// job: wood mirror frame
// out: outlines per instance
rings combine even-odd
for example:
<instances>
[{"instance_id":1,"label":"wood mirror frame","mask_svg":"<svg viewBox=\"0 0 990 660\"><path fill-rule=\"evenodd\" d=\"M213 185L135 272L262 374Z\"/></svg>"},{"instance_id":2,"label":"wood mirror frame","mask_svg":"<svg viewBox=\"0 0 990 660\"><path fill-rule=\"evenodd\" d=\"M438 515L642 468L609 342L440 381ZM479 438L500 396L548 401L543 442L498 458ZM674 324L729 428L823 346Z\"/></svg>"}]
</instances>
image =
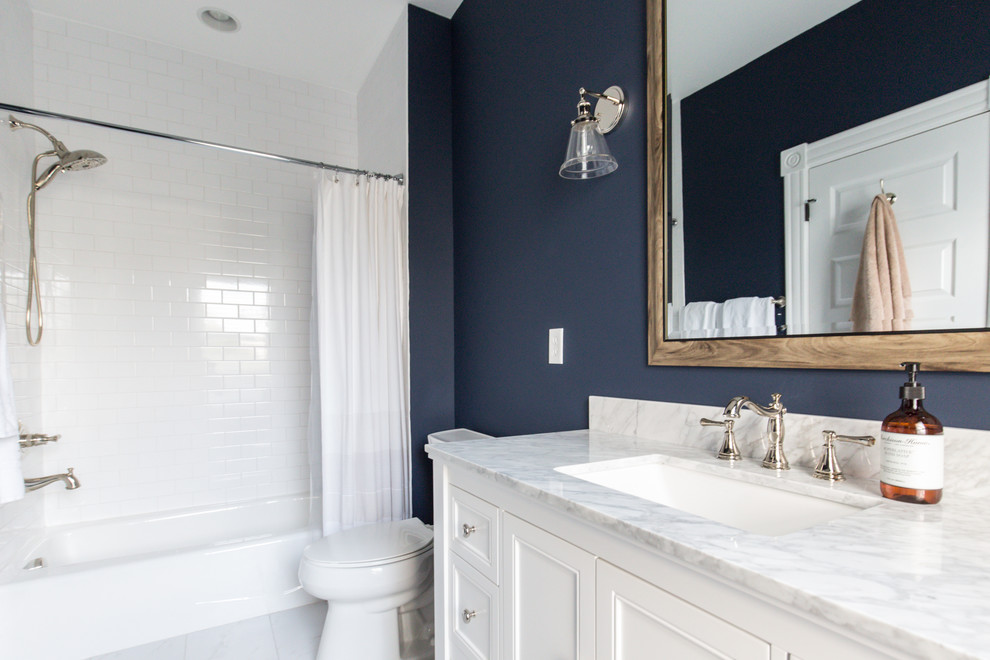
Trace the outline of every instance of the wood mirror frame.
<instances>
[{"instance_id":1,"label":"wood mirror frame","mask_svg":"<svg viewBox=\"0 0 990 660\"><path fill-rule=\"evenodd\" d=\"M665 19L665 0L646 0L647 4L648 185L649 317L649 365L835 369L899 369L900 362L911 361L921 362L926 370L990 372L990 331L969 331L715 339L667 341L665 337L665 289L666 201L665 78L666 60L664 27Z\"/></svg>"},{"instance_id":2,"label":"wood mirror frame","mask_svg":"<svg viewBox=\"0 0 990 660\"><path fill-rule=\"evenodd\" d=\"M952 371L990 371L990 331L892 333L888 334L837 335L733 339L698 339L667 341L664 335L666 306L664 291L667 201L666 138L664 133L666 105L666 52L664 38L665 0L647 0L647 127L649 290L649 365L727 367L770 367L796 369L898 369L901 362L921 362L927 370Z\"/></svg>"}]
</instances>

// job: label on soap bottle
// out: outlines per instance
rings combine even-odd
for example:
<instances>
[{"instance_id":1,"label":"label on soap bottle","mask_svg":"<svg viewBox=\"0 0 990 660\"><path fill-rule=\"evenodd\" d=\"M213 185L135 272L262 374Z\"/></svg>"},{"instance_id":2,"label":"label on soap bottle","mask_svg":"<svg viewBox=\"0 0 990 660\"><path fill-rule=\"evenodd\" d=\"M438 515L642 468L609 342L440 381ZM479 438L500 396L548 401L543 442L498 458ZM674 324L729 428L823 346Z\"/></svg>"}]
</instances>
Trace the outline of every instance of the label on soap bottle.
<instances>
[{"instance_id":1,"label":"label on soap bottle","mask_svg":"<svg viewBox=\"0 0 990 660\"><path fill-rule=\"evenodd\" d=\"M944 472L944 435L903 434L883 431L881 435L881 447L882 451L880 481L890 485L905 488L923 490L938 490L943 488Z\"/></svg>"}]
</instances>

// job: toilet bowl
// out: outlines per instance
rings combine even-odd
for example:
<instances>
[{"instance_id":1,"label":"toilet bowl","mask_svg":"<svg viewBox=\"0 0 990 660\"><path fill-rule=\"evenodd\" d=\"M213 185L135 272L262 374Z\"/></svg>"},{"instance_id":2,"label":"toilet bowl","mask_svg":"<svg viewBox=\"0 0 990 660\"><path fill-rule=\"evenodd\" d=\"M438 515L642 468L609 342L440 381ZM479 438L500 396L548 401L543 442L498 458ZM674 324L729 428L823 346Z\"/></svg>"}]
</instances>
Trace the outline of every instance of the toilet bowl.
<instances>
[{"instance_id":1,"label":"toilet bowl","mask_svg":"<svg viewBox=\"0 0 990 660\"><path fill-rule=\"evenodd\" d=\"M417 518L407 520L375 523L332 534L311 544L304 549L299 569L299 582L308 594L328 601L328 611L316 660L359 658L363 660L393 660L431 657L433 564L433 532ZM399 617L419 617L421 625L411 625Z\"/></svg>"}]
</instances>

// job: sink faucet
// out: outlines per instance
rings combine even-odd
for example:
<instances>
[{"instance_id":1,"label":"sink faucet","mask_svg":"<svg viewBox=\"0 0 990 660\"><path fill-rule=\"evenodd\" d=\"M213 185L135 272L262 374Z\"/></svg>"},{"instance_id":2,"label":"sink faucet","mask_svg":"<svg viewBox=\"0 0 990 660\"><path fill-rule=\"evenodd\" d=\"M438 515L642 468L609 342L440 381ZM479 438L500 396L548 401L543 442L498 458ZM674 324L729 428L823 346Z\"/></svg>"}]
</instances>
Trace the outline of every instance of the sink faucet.
<instances>
[{"instance_id":1,"label":"sink faucet","mask_svg":"<svg viewBox=\"0 0 990 660\"><path fill-rule=\"evenodd\" d=\"M783 451L784 429L784 415L787 411L780 403L781 394L776 393L772 395L771 405L763 406L754 402L746 396L739 396L733 397L722 412L725 417L736 419L740 417L741 409L748 408L760 416L767 418L767 431L769 443L768 451L762 462L763 467L776 470L786 470L790 468Z\"/></svg>"},{"instance_id":2,"label":"sink faucet","mask_svg":"<svg viewBox=\"0 0 990 660\"><path fill-rule=\"evenodd\" d=\"M37 490L53 483L60 481L64 482L66 490L71 490L79 488L81 484L77 478L73 475L73 468L69 467L66 473L34 478L24 478L25 490L29 492Z\"/></svg>"}]
</instances>

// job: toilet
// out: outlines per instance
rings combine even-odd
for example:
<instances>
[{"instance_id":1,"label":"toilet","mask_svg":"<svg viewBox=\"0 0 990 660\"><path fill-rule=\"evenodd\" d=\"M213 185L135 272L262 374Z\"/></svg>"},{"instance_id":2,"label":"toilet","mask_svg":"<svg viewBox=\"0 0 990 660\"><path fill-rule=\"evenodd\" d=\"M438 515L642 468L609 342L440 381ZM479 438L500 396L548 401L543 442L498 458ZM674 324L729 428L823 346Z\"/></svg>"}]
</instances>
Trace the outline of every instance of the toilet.
<instances>
[{"instance_id":1,"label":"toilet","mask_svg":"<svg viewBox=\"0 0 990 660\"><path fill-rule=\"evenodd\" d=\"M331 534L311 544L304 549L299 568L299 581L304 590L312 596L328 601L328 610L316 660L425 660L434 658L433 569L433 530L416 518L375 523ZM460 428L430 434L427 439L431 444L493 437L472 430Z\"/></svg>"},{"instance_id":2,"label":"toilet","mask_svg":"<svg viewBox=\"0 0 990 660\"><path fill-rule=\"evenodd\" d=\"M299 580L304 590L313 596L328 601L328 610L316 660L339 660L345 658L359 658L363 660L418 660L433 657L433 531L416 518L406 520L374 523L329 535L305 547L299 568Z\"/></svg>"}]
</instances>

